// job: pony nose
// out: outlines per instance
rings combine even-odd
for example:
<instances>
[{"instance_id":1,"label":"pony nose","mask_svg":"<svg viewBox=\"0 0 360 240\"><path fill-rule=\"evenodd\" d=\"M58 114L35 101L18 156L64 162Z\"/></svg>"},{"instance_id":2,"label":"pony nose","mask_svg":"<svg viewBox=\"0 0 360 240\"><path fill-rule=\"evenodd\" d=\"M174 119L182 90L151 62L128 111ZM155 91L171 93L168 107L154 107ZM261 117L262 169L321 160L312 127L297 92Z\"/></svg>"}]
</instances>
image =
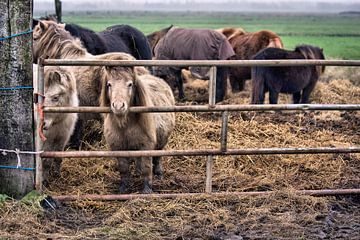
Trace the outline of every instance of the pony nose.
<instances>
[{"instance_id":1,"label":"pony nose","mask_svg":"<svg viewBox=\"0 0 360 240\"><path fill-rule=\"evenodd\" d=\"M117 110L123 110L125 107L125 102L113 102L112 105L113 108Z\"/></svg>"}]
</instances>

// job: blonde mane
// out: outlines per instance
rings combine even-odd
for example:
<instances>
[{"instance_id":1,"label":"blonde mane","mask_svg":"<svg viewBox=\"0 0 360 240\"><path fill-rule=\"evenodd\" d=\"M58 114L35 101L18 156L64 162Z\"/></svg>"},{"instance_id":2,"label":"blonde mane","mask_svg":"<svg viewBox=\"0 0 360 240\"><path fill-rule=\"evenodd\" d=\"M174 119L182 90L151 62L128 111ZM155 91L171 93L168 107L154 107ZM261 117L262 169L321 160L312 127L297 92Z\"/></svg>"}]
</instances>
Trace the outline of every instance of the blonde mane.
<instances>
[{"instance_id":1,"label":"blonde mane","mask_svg":"<svg viewBox=\"0 0 360 240\"><path fill-rule=\"evenodd\" d=\"M64 28L63 24L58 24L52 21L40 21L38 25L35 26L33 35L34 37L34 52L35 58L52 58L56 59L63 58L77 58L82 57L89 53L87 51L82 45L80 39L74 37L68 32Z\"/></svg>"}]
</instances>

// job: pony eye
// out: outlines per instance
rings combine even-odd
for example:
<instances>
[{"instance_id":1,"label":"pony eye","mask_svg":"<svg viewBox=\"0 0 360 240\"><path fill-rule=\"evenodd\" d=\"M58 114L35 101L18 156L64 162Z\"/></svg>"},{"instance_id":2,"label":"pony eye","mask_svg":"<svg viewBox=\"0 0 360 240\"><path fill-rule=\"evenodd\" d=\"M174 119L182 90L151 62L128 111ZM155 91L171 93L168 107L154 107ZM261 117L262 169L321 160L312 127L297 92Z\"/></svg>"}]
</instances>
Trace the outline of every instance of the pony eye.
<instances>
[{"instance_id":1,"label":"pony eye","mask_svg":"<svg viewBox=\"0 0 360 240\"><path fill-rule=\"evenodd\" d=\"M106 88L110 88L111 87L111 83L108 82L106 86L108 87Z\"/></svg>"},{"instance_id":2,"label":"pony eye","mask_svg":"<svg viewBox=\"0 0 360 240\"><path fill-rule=\"evenodd\" d=\"M55 96L51 98L52 102L58 102L59 98L58 96Z\"/></svg>"},{"instance_id":3,"label":"pony eye","mask_svg":"<svg viewBox=\"0 0 360 240\"><path fill-rule=\"evenodd\" d=\"M133 83L131 82L127 84L129 85L128 86L129 88L133 86Z\"/></svg>"}]
</instances>

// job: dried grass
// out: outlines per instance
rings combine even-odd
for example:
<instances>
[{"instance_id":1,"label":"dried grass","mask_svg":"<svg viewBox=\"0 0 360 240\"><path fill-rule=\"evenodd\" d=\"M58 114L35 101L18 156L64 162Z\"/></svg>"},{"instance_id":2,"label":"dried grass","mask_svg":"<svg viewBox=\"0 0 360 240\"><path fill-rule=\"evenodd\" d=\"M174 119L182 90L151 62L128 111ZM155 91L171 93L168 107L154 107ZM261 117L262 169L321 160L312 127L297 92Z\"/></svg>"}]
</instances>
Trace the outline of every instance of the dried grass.
<instances>
[{"instance_id":1,"label":"dried grass","mask_svg":"<svg viewBox=\"0 0 360 240\"><path fill-rule=\"evenodd\" d=\"M271 190L276 192L268 197L224 197L175 199L171 200L145 200L141 199L123 202L104 202L80 201L62 205L56 213L48 213L12 201L4 203L0 208L0 237L12 239L24 238L79 239L234 239L240 236L250 239L274 238L278 239L315 238L342 236L350 239L360 226L360 204L334 198L320 198L293 195L294 189L349 188L360 186L360 154L324 154L320 155L230 156L216 157L214 164L213 191L258 191ZM360 115L356 112L315 112L309 113L297 112L243 113L231 113L229 119L228 146L232 148L285 147L347 147L360 144L359 128L360 124ZM116 194L120 176L116 169L116 161L112 159L64 159L62 167L61 178L54 180L46 192L51 195L74 194ZM220 113L176 113L177 126L166 148L173 149L218 148L221 128ZM205 157L164 157L165 176L163 180L155 179L154 190L159 193L170 192L203 192L205 177ZM331 81L326 74L325 79L319 83L311 98L314 103L360 103L360 87L352 81L335 78ZM227 104L247 104L250 98L249 85L245 91L237 94L223 102ZM108 150L104 140L96 142L86 141L82 147L89 150ZM197 103L205 101L208 97L197 89L187 95ZM89 130L88 141L101 133L101 125L97 124ZM141 179L137 174L131 187L134 193L141 188ZM291 97L281 95L280 103L291 102ZM337 222L345 228L341 231L335 231L333 226ZM337 212L334 216L334 206L343 210L343 215Z\"/></svg>"}]
</instances>

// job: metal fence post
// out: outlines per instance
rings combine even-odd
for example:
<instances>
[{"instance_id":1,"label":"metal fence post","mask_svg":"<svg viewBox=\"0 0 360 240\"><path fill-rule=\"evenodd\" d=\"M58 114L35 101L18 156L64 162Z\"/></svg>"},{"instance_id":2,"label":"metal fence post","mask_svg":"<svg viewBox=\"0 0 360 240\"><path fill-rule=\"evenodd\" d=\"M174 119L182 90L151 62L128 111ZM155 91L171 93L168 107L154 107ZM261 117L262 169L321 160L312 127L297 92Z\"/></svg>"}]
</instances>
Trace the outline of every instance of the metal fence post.
<instances>
[{"instance_id":1,"label":"metal fence post","mask_svg":"<svg viewBox=\"0 0 360 240\"><path fill-rule=\"evenodd\" d=\"M34 132L35 140L35 147L37 152L41 151L43 145L42 140L39 133L40 127L42 127L41 124L42 113L43 109L42 109L44 101L44 66L42 63L41 58L38 64L38 75L37 73L38 79L37 78L36 100L37 110L35 113L35 134ZM40 192L42 192L43 188L43 168L42 159L39 153L36 156L36 169L35 182L36 190Z\"/></svg>"},{"instance_id":2,"label":"metal fence post","mask_svg":"<svg viewBox=\"0 0 360 240\"><path fill-rule=\"evenodd\" d=\"M206 169L206 179L205 192L207 193L211 193L212 191L212 185L213 165L213 155L209 155L207 156Z\"/></svg>"},{"instance_id":3,"label":"metal fence post","mask_svg":"<svg viewBox=\"0 0 360 240\"><path fill-rule=\"evenodd\" d=\"M216 80L217 68L216 66L212 66L210 69L209 89L209 106L211 107L215 107L216 101Z\"/></svg>"}]
</instances>

